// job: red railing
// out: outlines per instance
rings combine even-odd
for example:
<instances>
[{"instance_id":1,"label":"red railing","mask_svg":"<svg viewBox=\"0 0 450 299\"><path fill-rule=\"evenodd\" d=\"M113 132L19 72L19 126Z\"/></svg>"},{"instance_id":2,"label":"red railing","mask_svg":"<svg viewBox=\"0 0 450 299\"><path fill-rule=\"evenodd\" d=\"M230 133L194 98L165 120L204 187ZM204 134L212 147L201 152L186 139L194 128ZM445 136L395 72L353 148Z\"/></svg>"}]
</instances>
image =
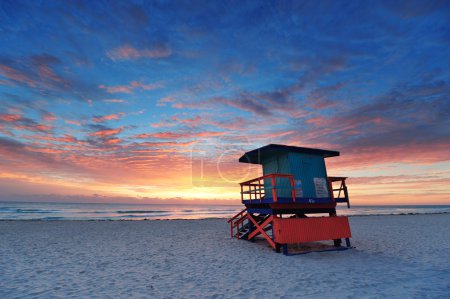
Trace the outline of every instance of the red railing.
<instances>
[{"instance_id":1,"label":"red railing","mask_svg":"<svg viewBox=\"0 0 450 299\"><path fill-rule=\"evenodd\" d=\"M230 223L230 233L231 237L236 236L237 239L239 239L239 232L242 227L243 229L244 223L244 222L247 218L247 210L245 207L245 209L238 213L234 216L226 221L229 223ZM234 231L236 228L236 233L234 233Z\"/></svg>"},{"instance_id":2,"label":"red railing","mask_svg":"<svg viewBox=\"0 0 450 299\"><path fill-rule=\"evenodd\" d=\"M249 203L257 202L261 203L267 194L266 190L271 190L273 201L275 204L278 198L277 189L287 189L286 185L282 186L277 186L277 178L288 179L290 187L289 188L294 203L296 200L296 193L294 176L290 174L269 174L251 180L240 183L241 189L241 200L244 204L244 200L251 202ZM348 192L345 182L347 177L328 177L328 184L331 198L338 203L347 203L347 206L350 207ZM333 188L333 183L337 183L338 181L340 184L338 188ZM266 189L264 183L265 179L268 186L267 181L270 181L269 185Z\"/></svg>"},{"instance_id":3,"label":"red railing","mask_svg":"<svg viewBox=\"0 0 450 299\"><path fill-rule=\"evenodd\" d=\"M290 174L270 174L260 177L244 182L240 183L241 189L241 201L248 200L252 203L253 201L257 201L262 202L262 200L266 195L266 189L264 186L264 180L270 179L271 187L268 187L272 192L273 203L277 202L277 192L276 179L279 178L289 179L290 186L293 202L295 202L296 198L295 184L294 180L294 176ZM285 189L287 187L280 187Z\"/></svg>"},{"instance_id":4,"label":"red railing","mask_svg":"<svg viewBox=\"0 0 450 299\"><path fill-rule=\"evenodd\" d=\"M349 209L350 207L348 192L347 187L345 183L345 181L347 177L328 177L329 187L331 191L331 195L334 201L337 202L346 202L348 207ZM333 182L340 182L339 188L333 188Z\"/></svg>"}]
</instances>

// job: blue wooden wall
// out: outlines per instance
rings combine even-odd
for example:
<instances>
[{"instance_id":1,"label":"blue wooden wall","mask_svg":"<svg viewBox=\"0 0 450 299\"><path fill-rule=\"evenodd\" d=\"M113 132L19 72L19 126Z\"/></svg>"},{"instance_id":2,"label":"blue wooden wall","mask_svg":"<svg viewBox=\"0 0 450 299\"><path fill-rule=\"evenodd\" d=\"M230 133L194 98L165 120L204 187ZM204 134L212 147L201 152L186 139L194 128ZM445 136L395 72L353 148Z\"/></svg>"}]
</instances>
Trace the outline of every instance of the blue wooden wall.
<instances>
[{"instance_id":1,"label":"blue wooden wall","mask_svg":"<svg viewBox=\"0 0 450 299\"><path fill-rule=\"evenodd\" d=\"M302 153L289 153L288 156L290 167L290 171L289 173L294 175L294 180L301 180L301 184L303 192L303 197L313 198L320 197L316 193L316 187L314 182L314 178L323 179L327 180L327 176L324 158L320 155L314 155ZM327 198L329 195L328 191Z\"/></svg>"},{"instance_id":2,"label":"blue wooden wall","mask_svg":"<svg viewBox=\"0 0 450 299\"><path fill-rule=\"evenodd\" d=\"M262 161L264 175L274 173L293 174L296 181L297 197L315 198L324 196L317 196L321 194L316 194L316 185L314 180L319 181L322 179L327 180L327 176L324 158L320 155L316 155L300 153L287 153L283 154L275 155ZM277 193L278 197L291 197L291 188L289 179L278 178L276 182L277 188ZM264 185L267 198L272 198L271 184L270 179L264 179ZM326 188L327 197L329 197L329 191L327 187Z\"/></svg>"},{"instance_id":3,"label":"blue wooden wall","mask_svg":"<svg viewBox=\"0 0 450 299\"><path fill-rule=\"evenodd\" d=\"M263 175L274 173L286 174L290 173L288 154L276 155L268 159L262 160L263 168ZM277 194L278 197L291 197L290 183L289 179L283 178L276 178ZM264 179L264 185L266 192L266 197L272 198L272 190L270 189L272 186L270 179Z\"/></svg>"}]
</instances>

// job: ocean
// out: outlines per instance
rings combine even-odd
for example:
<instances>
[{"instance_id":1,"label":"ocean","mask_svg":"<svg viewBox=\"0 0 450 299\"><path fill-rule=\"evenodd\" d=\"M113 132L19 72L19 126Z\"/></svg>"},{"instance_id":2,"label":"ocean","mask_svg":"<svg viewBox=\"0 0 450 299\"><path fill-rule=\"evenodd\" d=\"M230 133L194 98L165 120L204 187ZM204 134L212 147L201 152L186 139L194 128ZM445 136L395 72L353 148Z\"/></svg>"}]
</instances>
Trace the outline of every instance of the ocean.
<instances>
[{"instance_id":1,"label":"ocean","mask_svg":"<svg viewBox=\"0 0 450 299\"><path fill-rule=\"evenodd\" d=\"M0 202L0 220L141 220L164 219L195 219L218 218L227 218L233 215L242 209L243 205L196 205L184 204L180 205L170 204L117 204L95 203L57 203L17 202ZM404 205L399 205L395 206L353 206L349 210L344 206L338 206L338 215L360 216L371 215L393 215L450 213L450 205L412 205L408 206Z\"/></svg>"}]
</instances>

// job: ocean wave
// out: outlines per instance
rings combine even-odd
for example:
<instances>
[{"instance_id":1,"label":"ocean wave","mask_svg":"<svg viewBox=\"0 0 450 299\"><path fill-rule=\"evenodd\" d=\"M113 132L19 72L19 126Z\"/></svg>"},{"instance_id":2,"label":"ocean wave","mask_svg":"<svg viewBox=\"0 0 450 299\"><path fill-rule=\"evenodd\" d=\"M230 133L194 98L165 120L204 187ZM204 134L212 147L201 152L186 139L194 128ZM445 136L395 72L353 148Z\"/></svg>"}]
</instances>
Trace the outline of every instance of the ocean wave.
<instances>
[{"instance_id":1,"label":"ocean wave","mask_svg":"<svg viewBox=\"0 0 450 299\"><path fill-rule=\"evenodd\" d=\"M123 214L143 214L160 213L170 213L170 211L164 210L122 210L124 211L121 210L117 211L116 212L116 213Z\"/></svg>"},{"instance_id":2,"label":"ocean wave","mask_svg":"<svg viewBox=\"0 0 450 299\"><path fill-rule=\"evenodd\" d=\"M59 211L51 210L33 209L29 209L11 208L1 208L0 211L0 213L15 213L19 214L24 213L45 214L50 213L56 213Z\"/></svg>"}]
</instances>

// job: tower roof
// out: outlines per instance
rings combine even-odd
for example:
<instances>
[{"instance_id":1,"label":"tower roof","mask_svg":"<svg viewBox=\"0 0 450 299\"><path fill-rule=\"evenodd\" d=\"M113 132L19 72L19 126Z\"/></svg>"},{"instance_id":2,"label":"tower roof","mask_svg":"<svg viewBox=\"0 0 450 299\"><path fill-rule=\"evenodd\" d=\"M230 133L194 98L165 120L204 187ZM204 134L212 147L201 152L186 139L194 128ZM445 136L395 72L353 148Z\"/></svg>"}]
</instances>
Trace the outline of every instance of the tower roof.
<instances>
[{"instance_id":1,"label":"tower roof","mask_svg":"<svg viewBox=\"0 0 450 299\"><path fill-rule=\"evenodd\" d=\"M267 157L272 156L279 154L292 152L295 153L303 153L323 156L324 158L331 157L339 156L339 151L334 151L319 149L302 147L282 145L276 144L270 144L248 152L246 152L243 156L239 158L239 162L244 163L258 164L262 164L262 160Z\"/></svg>"}]
</instances>

